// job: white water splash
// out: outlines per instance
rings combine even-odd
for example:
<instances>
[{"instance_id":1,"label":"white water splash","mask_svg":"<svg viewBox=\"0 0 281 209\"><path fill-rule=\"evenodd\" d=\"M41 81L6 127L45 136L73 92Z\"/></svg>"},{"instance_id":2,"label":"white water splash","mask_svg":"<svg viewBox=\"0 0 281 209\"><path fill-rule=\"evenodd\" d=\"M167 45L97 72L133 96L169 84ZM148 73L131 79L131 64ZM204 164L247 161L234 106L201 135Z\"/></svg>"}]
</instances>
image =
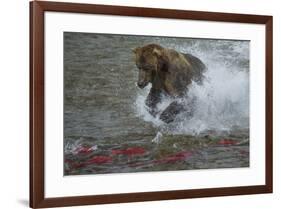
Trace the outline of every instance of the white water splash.
<instances>
[{"instance_id":1,"label":"white water splash","mask_svg":"<svg viewBox=\"0 0 281 209\"><path fill-rule=\"evenodd\" d=\"M161 132L157 132L156 136L152 139L152 142L158 144L162 141L163 134Z\"/></svg>"},{"instance_id":2,"label":"white water splash","mask_svg":"<svg viewBox=\"0 0 281 209\"><path fill-rule=\"evenodd\" d=\"M84 145L83 146L83 141L85 141L81 138L77 140L74 143L68 142L65 144L64 149L64 153L67 154L71 154L75 155L82 151L82 150L86 150L87 149L88 152L98 150L98 146L97 145L87 146L87 147L86 149Z\"/></svg>"},{"instance_id":3,"label":"white water splash","mask_svg":"<svg viewBox=\"0 0 281 209\"><path fill-rule=\"evenodd\" d=\"M219 42L216 44L217 50L203 50L196 44L188 48L189 52L200 58L208 68L205 74L205 79L203 85L199 85L193 82L189 89L188 94L189 98L195 98L194 109L194 113L192 117L187 119L186 115L182 112L173 123L165 124L160 120L158 114L155 118L149 114L147 107L145 105L145 99L151 87L151 86L146 87L145 90L139 90L138 95L135 102L137 115L147 122L151 122L154 126L158 127L161 132L172 134L188 134L195 135L209 131L230 131L234 128L249 128L249 71L234 62L240 62L241 59L247 60L249 57L249 43L237 42L231 45L231 51L237 57L231 57L227 52L223 53L223 47L228 45L224 42ZM158 105L158 110L162 111L171 103L171 98L164 98L162 103ZM181 47L179 51L188 52ZM182 99L187 101L187 97Z\"/></svg>"}]
</instances>

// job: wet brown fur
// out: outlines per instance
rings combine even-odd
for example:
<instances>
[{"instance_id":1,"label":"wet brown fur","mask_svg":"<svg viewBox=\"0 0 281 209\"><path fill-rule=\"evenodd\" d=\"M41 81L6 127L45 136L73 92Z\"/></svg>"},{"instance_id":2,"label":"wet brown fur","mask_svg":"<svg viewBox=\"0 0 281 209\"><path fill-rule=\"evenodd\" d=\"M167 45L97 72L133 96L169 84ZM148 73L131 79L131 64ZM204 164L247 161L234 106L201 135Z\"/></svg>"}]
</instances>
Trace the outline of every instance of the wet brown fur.
<instances>
[{"instance_id":1,"label":"wet brown fur","mask_svg":"<svg viewBox=\"0 0 281 209\"><path fill-rule=\"evenodd\" d=\"M151 44L134 49L136 66L138 67L139 71L138 86L141 88L145 87L149 82L153 85L146 99L146 104L150 109L150 113L155 116L158 112L156 106L161 100L161 94L163 93L175 98L184 96L183 95L187 92L188 88L192 81L201 82L203 78L203 73L206 68L202 61L190 54L183 54L172 49L168 49L156 44ZM161 114L160 118L167 123L173 121L175 117L184 107L176 102L172 102Z\"/></svg>"},{"instance_id":2,"label":"wet brown fur","mask_svg":"<svg viewBox=\"0 0 281 209\"><path fill-rule=\"evenodd\" d=\"M197 82L201 81L203 77L203 73L205 66L199 59L189 54L183 54L172 49L168 49L156 44L150 44L145 46L136 48L134 51L135 53L135 60L136 64L139 69L141 77L139 77L139 81L141 80L152 83L152 88L160 90L164 90L164 92L171 96L182 96L185 92L193 80Z\"/></svg>"}]
</instances>

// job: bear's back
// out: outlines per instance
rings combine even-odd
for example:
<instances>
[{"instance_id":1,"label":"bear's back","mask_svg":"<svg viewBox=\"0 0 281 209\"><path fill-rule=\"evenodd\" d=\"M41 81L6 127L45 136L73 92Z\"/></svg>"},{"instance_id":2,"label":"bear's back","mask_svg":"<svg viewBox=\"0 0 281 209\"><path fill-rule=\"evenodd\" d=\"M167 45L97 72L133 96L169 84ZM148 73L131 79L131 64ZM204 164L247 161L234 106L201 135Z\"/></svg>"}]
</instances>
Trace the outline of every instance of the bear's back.
<instances>
[{"instance_id":1,"label":"bear's back","mask_svg":"<svg viewBox=\"0 0 281 209\"><path fill-rule=\"evenodd\" d=\"M191 65L192 79L193 80L196 82L201 83L203 78L203 74L206 69L206 67L204 63L198 58L188 53L185 53L183 54L185 58L190 64Z\"/></svg>"}]
</instances>

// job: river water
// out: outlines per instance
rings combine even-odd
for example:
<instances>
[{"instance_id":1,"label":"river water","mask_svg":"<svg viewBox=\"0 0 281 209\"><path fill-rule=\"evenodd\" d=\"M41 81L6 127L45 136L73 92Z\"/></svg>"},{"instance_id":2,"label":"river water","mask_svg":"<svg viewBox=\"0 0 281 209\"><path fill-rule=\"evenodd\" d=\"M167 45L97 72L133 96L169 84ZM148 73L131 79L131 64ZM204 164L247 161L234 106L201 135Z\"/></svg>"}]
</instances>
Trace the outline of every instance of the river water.
<instances>
[{"instance_id":1,"label":"river water","mask_svg":"<svg viewBox=\"0 0 281 209\"><path fill-rule=\"evenodd\" d=\"M249 167L249 64L250 42L239 40L219 40L184 38L155 37L64 32L64 175L136 172L178 170L227 168ZM178 116L173 123L165 124L157 118L150 116L144 103L150 87L141 90L136 86L138 71L135 65L132 49L151 43L155 43L182 52L190 53L201 59L208 68L205 74L203 85L191 84L188 94L196 98L194 114L192 118L186 119L184 113ZM169 103L170 99L165 99L158 107L163 110Z\"/></svg>"}]
</instances>

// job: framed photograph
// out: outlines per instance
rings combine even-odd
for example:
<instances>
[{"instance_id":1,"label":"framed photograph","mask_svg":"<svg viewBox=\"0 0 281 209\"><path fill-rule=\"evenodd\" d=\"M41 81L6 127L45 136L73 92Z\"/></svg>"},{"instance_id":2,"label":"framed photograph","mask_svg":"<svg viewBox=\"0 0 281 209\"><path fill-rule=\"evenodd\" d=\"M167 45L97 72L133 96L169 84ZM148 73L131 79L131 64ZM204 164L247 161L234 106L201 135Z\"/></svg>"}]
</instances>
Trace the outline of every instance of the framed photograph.
<instances>
[{"instance_id":1,"label":"framed photograph","mask_svg":"<svg viewBox=\"0 0 281 209\"><path fill-rule=\"evenodd\" d=\"M273 44L272 31L272 16L176 10L149 8L35 1L30 3L30 207L36 208L176 199L264 193L272 193L272 48Z\"/></svg>"}]
</instances>

